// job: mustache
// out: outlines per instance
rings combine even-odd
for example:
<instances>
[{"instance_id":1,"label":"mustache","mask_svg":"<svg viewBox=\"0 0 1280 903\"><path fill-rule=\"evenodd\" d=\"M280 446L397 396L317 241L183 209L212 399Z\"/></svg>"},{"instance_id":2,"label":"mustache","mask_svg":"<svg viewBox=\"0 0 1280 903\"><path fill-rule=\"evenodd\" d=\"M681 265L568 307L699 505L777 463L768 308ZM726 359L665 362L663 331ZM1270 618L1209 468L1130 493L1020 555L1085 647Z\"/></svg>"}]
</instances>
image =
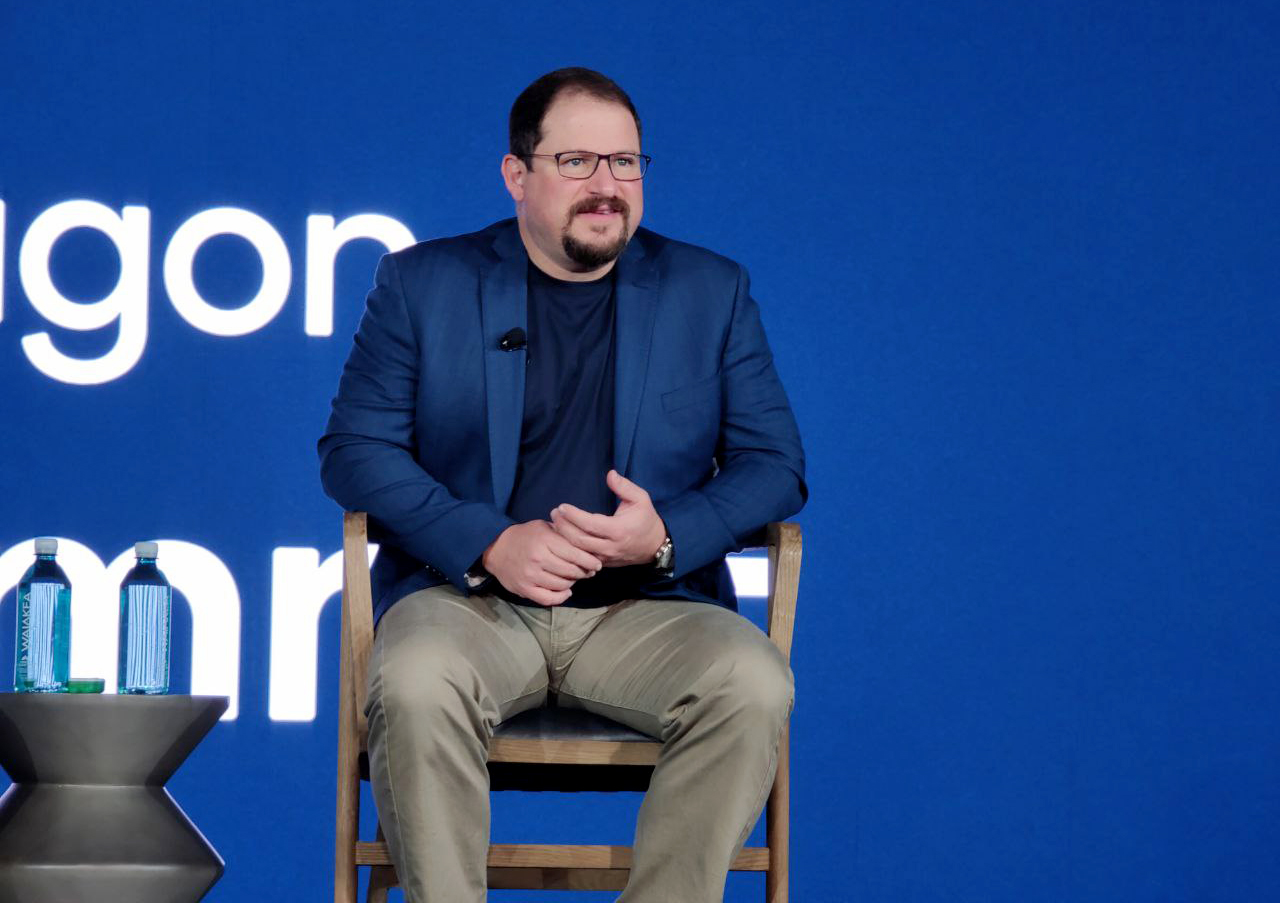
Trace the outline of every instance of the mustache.
<instances>
[{"instance_id":1,"label":"mustache","mask_svg":"<svg viewBox=\"0 0 1280 903\"><path fill-rule=\"evenodd\" d=\"M570 211L571 217L584 213L594 212L601 208L606 207L613 212L621 213L625 216L629 216L629 204L621 197L597 197L595 198L588 198L574 205Z\"/></svg>"}]
</instances>

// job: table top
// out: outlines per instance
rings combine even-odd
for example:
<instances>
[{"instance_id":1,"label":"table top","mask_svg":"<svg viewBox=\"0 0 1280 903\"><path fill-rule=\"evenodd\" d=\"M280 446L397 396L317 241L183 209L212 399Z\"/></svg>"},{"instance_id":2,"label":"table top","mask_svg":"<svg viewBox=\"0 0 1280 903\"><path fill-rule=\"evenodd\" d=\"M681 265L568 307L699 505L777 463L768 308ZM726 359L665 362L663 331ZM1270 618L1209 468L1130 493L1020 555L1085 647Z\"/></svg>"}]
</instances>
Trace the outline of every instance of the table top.
<instances>
[{"instance_id":1,"label":"table top","mask_svg":"<svg viewBox=\"0 0 1280 903\"><path fill-rule=\"evenodd\" d=\"M229 697L181 694L158 694L154 695L103 693L45 693L0 691L0 707L12 701L15 704L73 704L77 701L130 705L158 703L173 705L190 703L164 703L163 700L201 700L223 700L229 704ZM23 703L19 700L31 700L31 703ZM37 700L51 701L46 703L34 702Z\"/></svg>"},{"instance_id":2,"label":"table top","mask_svg":"<svg viewBox=\"0 0 1280 903\"><path fill-rule=\"evenodd\" d=\"M228 696L0 693L0 764L15 782L161 786L214 726L229 704Z\"/></svg>"}]
</instances>

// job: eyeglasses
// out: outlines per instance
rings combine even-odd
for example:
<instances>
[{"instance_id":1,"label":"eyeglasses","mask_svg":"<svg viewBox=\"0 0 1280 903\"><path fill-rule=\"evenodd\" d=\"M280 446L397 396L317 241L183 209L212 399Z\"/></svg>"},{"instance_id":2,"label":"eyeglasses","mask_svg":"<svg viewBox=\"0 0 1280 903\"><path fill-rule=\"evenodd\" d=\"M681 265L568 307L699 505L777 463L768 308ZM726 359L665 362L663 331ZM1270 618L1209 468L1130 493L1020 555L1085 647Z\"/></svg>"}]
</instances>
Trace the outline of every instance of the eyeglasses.
<instances>
[{"instance_id":1,"label":"eyeglasses","mask_svg":"<svg viewBox=\"0 0 1280 903\"><path fill-rule=\"evenodd\" d=\"M582 151L567 151L554 154L541 154L531 153L525 156L550 158L555 160L559 174L566 178L577 179L588 179L595 173L601 160L607 160L610 171L615 179L622 181L633 181L642 179L652 158L644 154L626 153L600 154Z\"/></svg>"}]
</instances>

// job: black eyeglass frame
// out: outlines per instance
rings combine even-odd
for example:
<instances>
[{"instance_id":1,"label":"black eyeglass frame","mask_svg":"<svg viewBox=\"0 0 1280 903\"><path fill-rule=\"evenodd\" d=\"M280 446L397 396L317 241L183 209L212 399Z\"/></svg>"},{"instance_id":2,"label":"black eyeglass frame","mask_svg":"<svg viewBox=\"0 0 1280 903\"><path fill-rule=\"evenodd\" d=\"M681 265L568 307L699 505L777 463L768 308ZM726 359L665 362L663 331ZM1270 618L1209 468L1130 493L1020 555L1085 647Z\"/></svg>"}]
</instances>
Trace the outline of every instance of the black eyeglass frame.
<instances>
[{"instance_id":1,"label":"black eyeglass frame","mask_svg":"<svg viewBox=\"0 0 1280 903\"><path fill-rule=\"evenodd\" d=\"M528 158L541 157L555 160L558 174L565 178L576 180L583 180L591 178L597 170L601 161L607 160L609 164L609 171L614 178L620 181L642 181L652 160L649 155L629 152L619 152L607 154L600 154L595 152L575 150L561 152L554 154L545 154L531 153L524 155L528 166ZM590 172L580 176L569 176L560 170L560 157L592 155L596 157L596 163ZM622 156L634 157L643 161L640 167L640 174L637 178L631 179L620 178L612 169L612 158Z\"/></svg>"}]
</instances>

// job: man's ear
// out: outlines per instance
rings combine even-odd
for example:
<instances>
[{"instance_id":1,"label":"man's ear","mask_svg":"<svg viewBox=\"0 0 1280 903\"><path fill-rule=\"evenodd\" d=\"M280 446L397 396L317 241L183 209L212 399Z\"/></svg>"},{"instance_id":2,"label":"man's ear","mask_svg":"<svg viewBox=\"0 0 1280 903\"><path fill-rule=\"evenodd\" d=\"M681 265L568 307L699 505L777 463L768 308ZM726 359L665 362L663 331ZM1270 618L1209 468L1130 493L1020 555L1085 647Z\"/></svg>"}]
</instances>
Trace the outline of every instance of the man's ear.
<instances>
[{"instance_id":1,"label":"man's ear","mask_svg":"<svg viewBox=\"0 0 1280 903\"><path fill-rule=\"evenodd\" d=\"M521 159L508 153L502 159L501 167L504 183L509 193L517 203L523 201L524 191L524 180L527 174L527 167Z\"/></svg>"}]
</instances>

